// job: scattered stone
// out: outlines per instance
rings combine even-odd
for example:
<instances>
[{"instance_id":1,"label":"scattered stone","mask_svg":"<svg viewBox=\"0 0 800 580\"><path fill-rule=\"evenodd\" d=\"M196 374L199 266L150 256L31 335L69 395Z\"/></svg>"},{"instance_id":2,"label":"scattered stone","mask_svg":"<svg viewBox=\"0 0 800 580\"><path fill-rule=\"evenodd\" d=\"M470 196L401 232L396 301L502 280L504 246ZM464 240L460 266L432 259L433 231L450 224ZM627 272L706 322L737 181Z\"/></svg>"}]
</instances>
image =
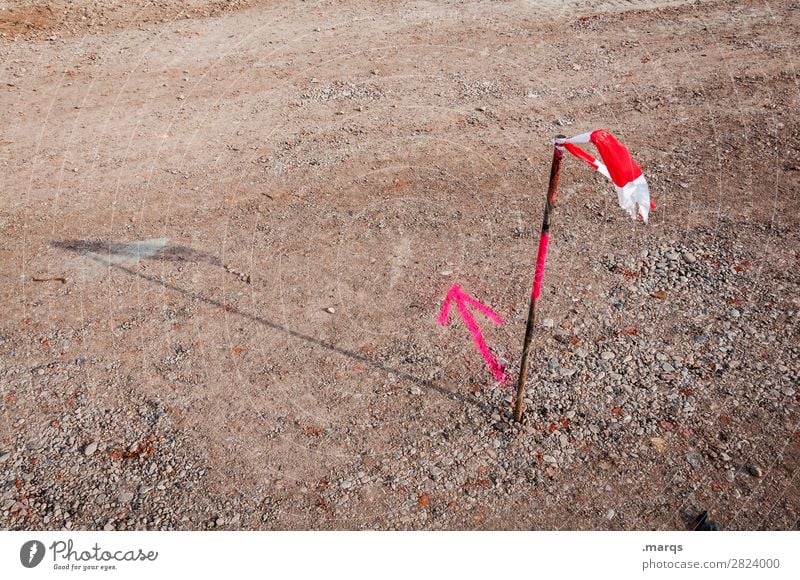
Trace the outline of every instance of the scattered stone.
<instances>
[{"instance_id":1,"label":"scattered stone","mask_svg":"<svg viewBox=\"0 0 800 580\"><path fill-rule=\"evenodd\" d=\"M654 449L657 453L662 454L666 451L667 445L666 440L660 437L651 437L650 441Z\"/></svg>"},{"instance_id":2,"label":"scattered stone","mask_svg":"<svg viewBox=\"0 0 800 580\"><path fill-rule=\"evenodd\" d=\"M686 461L696 470L702 469L703 465L703 461L702 456L698 453L693 451L689 451L685 456Z\"/></svg>"},{"instance_id":3,"label":"scattered stone","mask_svg":"<svg viewBox=\"0 0 800 580\"><path fill-rule=\"evenodd\" d=\"M92 442L86 446L84 450L84 454L87 456L91 456L92 455L97 451L98 447L98 443L96 442Z\"/></svg>"},{"instance_id":4,"label":"scattered stone","mask_svg":"<svg viewBox=\"0 0 800 580\"><path fill-rule=\"evenodd\" d=\"M668 295L666 291L662 290L658 290L651 293L651 296L659 300L666 300L666 299Z\"/></svg>"},{"instance_id":5,"label":"scattered stone","mask_svg":"<svg viewBox=\"0 0 800 580\"><path fill-rule=\"evenodd\" d=\"M335 308L331 307L329 307L325 309L326 312L330 314L334 314L336 312Z\"/></svg>"},{"instance_id":6,"label":"scattered stone","mask_svg":"<svg viewBox=\"0 0 800 580\"><path fill-rule=\"evenodd\" d=\"M706 511L702 511L697 517L694 524L693 529L696 531L719 531L720 527L718 523L711 519L709 513Z\"/></svg>"}]
</instances>

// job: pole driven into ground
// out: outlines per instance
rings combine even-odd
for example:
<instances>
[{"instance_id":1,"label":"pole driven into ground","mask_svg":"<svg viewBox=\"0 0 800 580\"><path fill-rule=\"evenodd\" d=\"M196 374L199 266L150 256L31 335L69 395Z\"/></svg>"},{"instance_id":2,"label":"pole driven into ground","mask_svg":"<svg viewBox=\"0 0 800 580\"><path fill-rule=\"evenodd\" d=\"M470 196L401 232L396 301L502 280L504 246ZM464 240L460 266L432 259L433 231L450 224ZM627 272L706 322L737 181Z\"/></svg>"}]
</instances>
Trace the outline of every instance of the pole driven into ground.
<instances>
[{"instance_id":1,"label":"pole driven into ground","mask_svg":"<svg viewBox=\"0 0 800 580\"><path fill-rule=\"evenodd\" d=\"M551 221L551 215L555 203L563 151L559 146L554 145L552 162L543 220L539 241L536 264L522 353L521 363L514 412L514 417L517 422L521 422L522 418L527 377L527 373L533 333L538 321L538 306L549 239L549 232ZM555 139L563 139L565 136L559 135Z\"/></svg>"}]
</instances>

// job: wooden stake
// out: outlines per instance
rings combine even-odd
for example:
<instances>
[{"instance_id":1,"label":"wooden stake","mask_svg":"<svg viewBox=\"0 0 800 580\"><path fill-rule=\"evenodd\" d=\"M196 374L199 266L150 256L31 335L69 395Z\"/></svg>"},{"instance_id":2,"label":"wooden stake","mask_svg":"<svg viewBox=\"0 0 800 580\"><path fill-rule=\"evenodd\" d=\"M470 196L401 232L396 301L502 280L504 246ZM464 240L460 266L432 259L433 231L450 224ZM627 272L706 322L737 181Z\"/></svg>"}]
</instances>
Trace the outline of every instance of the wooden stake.
<instances>
[{"instance_id":1,"label":"wooden stake","mask_svg":"<svg viewBox=\"0 0 800 580\"><path fill-rule=\"evenodd\" d=\"M541 285L549 240L549 232L551 221L551 214L555 204L562 157L563 153L562 149L554 145L550 176L542 226L539 241L537 258L525 335L514 412L514 417L517 422L522 421L529 358L533 333L538 321L538 303L541 290ZM565 138L560 134L556 139Z\"/></svg>"}]
</instances>

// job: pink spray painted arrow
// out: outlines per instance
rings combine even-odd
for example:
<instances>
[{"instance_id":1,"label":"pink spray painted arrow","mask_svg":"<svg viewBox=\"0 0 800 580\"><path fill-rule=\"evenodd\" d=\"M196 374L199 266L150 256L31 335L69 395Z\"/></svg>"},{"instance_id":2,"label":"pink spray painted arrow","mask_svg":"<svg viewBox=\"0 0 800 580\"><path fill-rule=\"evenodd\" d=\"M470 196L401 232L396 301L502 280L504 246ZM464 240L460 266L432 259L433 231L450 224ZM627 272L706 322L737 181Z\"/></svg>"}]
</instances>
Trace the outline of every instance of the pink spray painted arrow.
<instances>
[{"instance_id":1,"label":"pink spray painted arrow","mask_svg":"<svg viewBox=\"0 0 800 580\"><path fill-rule=\"evenodd\" d=\"M498 326L503 324L503 319L490 308L464 292L457 283L452 285L442 305L441 313L437 322L442 325L447 325L451 302L455 300L459 311L478 348L490 369L495 379L503 385L507 380L503 367L492 354L485 341L478 325L467 306L473 306Z\"/></svg>"}]
</instances>

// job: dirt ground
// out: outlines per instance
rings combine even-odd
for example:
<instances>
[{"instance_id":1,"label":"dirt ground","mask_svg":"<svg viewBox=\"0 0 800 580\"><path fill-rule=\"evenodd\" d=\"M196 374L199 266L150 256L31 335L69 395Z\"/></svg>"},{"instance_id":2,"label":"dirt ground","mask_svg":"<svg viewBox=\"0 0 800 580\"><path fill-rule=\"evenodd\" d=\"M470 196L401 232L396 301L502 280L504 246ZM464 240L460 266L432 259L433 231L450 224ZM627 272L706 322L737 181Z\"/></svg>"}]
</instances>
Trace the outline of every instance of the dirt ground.
<instances>
[{"instance_id":1,"label":"dirt ground","mask_svg":"<svg viewBox=\"0 0 800 580\"><path fill-rule=\"evenodd\" d=\"M725 529L800 529L800 395L799 138L797 66L800 6L795 0L755 1L272 1L0 1L0 528L20 529L687 529L704 509ZM608 183L572 158L564 163L523 426L508 420L511 390L495 382L455 312L446 328L435 323L445 294L456 282L506 320L501 327L475 315L493 352L516 378L554 134L575 135L601 126L618 135L641 164L658 207L647 225L627 218Z\"/></svg>"}]
</instances>

